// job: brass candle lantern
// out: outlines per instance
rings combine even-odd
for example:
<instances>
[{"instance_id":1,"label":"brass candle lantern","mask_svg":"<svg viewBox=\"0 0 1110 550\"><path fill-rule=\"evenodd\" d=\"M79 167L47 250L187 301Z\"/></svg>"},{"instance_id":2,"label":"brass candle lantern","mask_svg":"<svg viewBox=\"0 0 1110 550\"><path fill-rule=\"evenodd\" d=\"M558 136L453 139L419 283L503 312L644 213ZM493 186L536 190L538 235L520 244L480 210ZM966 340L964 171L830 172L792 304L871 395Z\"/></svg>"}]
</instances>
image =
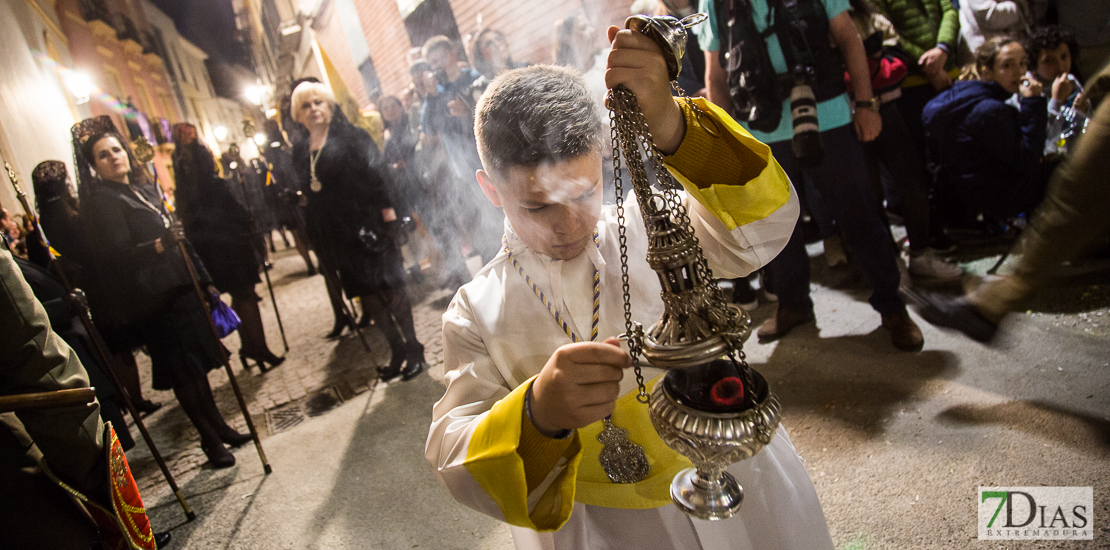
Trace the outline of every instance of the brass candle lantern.
<instances>
[{"instance_id":1,"label":"brass candle lantern","mask_svg":"<svg viewBox=\"0 0 1110 550\"><path fill-rule=\"evenodd\" d=\"M661 281L664 316L646 331L631 319L627 275L624 279L625 320L630 351L636 361L641 353L652 366L670 371L648 396L637 366L641 402L648 403L652 424L666 444L692 461L695 467L678 473L671 486L672 501L687 514L700 519L717 520L731 517L739 510L744 492L734 477L726 472L727 465L754 455L771 441L779 424L780 404L763 377L747 365L741 346L750 333L751 319L747 312L726 302L712 275L678 192L681 187L665 168L632 92L620 85L610 92L609 100L617 190L617 207L620 224L622 269L627 273L621 158L629 159L625 165L643 215L649 241L647 260ZM662 49L673 85L680 70L687 37L686 29L705 20L705 14L695 14L686 18L634 16L626 20L626 27L649 35ZM652 188L640 156L643 149L661 190Z\"/></svg>"}]
</instances>

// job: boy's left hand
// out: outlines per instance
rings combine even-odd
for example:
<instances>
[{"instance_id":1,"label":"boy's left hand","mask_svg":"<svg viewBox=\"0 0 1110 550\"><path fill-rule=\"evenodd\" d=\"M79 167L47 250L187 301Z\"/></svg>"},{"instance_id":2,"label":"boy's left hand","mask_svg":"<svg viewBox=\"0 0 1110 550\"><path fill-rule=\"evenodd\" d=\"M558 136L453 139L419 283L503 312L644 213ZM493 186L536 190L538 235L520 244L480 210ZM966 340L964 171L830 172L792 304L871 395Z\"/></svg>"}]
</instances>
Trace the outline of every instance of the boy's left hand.
<instances>
[{"instance_id":1,"label":"boy's left hand","mask_svg":"<svg viewBox=\"0 0 1110 550\"><path fill-rule=\"evenodd\" d=\"M650 38L642 33L612 26L607 30L612 49L608 56L605 80L608 89L622 84L635 95L657 148L666 155L673 154L679 147L685 134L685 118L681 109L672 97L666 62L658 45Z\"/></svg>"}]
</instances>

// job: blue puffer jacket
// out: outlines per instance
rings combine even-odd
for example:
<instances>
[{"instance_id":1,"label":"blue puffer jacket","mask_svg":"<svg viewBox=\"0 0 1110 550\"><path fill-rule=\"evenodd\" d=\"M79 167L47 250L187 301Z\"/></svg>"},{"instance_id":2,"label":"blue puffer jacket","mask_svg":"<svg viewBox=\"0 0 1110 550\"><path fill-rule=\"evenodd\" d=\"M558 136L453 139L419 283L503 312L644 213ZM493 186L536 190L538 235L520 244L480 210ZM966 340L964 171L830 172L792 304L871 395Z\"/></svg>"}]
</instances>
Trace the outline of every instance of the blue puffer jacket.
<instances>
[{"instance_id":1,"label":"blue puffer jacket","mask_svg":"<svg viewBox=\"0 0 1110 550\"><path fill-rule=\"evenodd\" d=\"M1046 99L1042 97L1022 98L1020 112L1004 102L1012 95L995 82L961 81L931 100L924 109L923 120L927 134L939 153L941 185L950 185L962 201L969 214L982 213L997 220L1010 218L1033 207L1043 189L1044 178L1042 165L1046 126Z\"/></svg>"}]
</instances>

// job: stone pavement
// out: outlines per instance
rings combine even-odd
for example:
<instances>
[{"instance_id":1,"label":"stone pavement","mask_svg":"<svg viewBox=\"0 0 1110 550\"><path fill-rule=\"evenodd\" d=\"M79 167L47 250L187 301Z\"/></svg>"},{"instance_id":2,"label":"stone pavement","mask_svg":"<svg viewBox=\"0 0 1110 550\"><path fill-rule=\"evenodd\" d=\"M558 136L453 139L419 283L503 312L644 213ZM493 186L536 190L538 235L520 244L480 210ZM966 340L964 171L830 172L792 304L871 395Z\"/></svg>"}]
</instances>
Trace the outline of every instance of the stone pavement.
<instances>
[{"instance_id":1,"label":"stone pavement","mask_svg":"<svg viewBox=\"0 0 1110 550\"><path fill-rule=\"evenodd\" d=\"M236 332L223 340L231 352L231 365L261 439L302 422L321 408L350 399L371 389L377 381L377 366L387 364L390 356L387 342L373 326L361 330L371 351L367 352L356 334L347 330L339 340L328 340L323 337L332 328L333 320L322 276L306 277L305 264L293 250L283 249L273 256L274 269L270 273L290 348L286 354L264 282L256 290L264 298L260 304L270 349L277 355L287 355L284 364L261 374L251 361L248 371L244 370L238 358L239 340ZM171 391L155 392L149 386L149 358L141 353L137 355L144 384L144 396L167 406L143 419L175 478L188 476L207 461L199 446L199 436L177 404ZM429 283L409 287L410 298L421 306L414 310L415 322L429 365L441 363L440 316L453 293L436 289ZM165 481L136 429L132 429L138 445L128 453L132 469L143 494ZM209 378L221 410L234 428L246 434L247 428L224 369L210 372Z\"/></svg>"},{"instance_id":2,"label":"stone pavement","mask_svg":"<svg viewBox=\"0 0 1110 550\"><path fill-rule=\"evenodd\" d=\"M1027 314L1012 317L995 345L984 346L921 322L927 346L920 354L896 353L866 300L867 290L828 288L817 257L813 289L818 321L773 344L748 343L748 359L771 383L782 402L784 422L816 485L838 549L1110 548L1110 315L1110 285L1067 288L1047 293ZM234 451L239 465L226 471L207 468L194 431L169 392L149 392L146 396L167 405L145 419L198 519L187 523L141 440L128 454L156 530L173 529L173 548L378 548L495 549L512 547L506 526L456 504L435 480L422 455L431 405L443 394L439 318L451 295L426 285L411 287L418 331L433 371L410 382L376 383L374 367L388 361L388 349L376 330L365 331L374 353L367 353L353 334L332 342L321 338L333 324L321 276L305 278L303 261L289 250L277 253L272 276L291 348L285 365L263 374L233 366L275 472L266 477L251 444ZM991 543L976 540L976 487L981 486L1094 485L1096 540L1091 542ZM222 370L209 375L222 410L238 429L246 429ZM268 296L262 307L271 349L283 351ZM765 303L752 313L757 325L773 313L774 306ZM308 416L336 401L343 404L316 416ZM968 266L981 272L991 261L984 260ZM239 347L233 335L224 341L234 352Z\"/></svg>"}]
</instances>

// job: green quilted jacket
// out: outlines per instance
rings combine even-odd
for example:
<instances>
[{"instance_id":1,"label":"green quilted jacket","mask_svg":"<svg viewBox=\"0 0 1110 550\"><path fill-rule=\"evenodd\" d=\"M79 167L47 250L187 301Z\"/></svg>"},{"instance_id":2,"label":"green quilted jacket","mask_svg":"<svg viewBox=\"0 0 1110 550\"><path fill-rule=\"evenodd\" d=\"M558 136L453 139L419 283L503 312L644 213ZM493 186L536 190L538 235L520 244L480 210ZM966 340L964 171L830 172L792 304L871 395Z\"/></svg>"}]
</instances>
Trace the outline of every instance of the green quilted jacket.
<instances>
[{"instance_id":1,"label":"green quilted jacket","mask_svg":"<svg viewBox=\"0 0 1110 550\"><path fill-rule=\"evenodd\" d=\"M870 0L871 4L892 22L901 39L900 44L909 55L912 69L921 55L940 44L945 44L949 53L946 68L950 69L955 67L956 47L959 35L959 13L948 0Z\"/></svg>"}]
</instances>

